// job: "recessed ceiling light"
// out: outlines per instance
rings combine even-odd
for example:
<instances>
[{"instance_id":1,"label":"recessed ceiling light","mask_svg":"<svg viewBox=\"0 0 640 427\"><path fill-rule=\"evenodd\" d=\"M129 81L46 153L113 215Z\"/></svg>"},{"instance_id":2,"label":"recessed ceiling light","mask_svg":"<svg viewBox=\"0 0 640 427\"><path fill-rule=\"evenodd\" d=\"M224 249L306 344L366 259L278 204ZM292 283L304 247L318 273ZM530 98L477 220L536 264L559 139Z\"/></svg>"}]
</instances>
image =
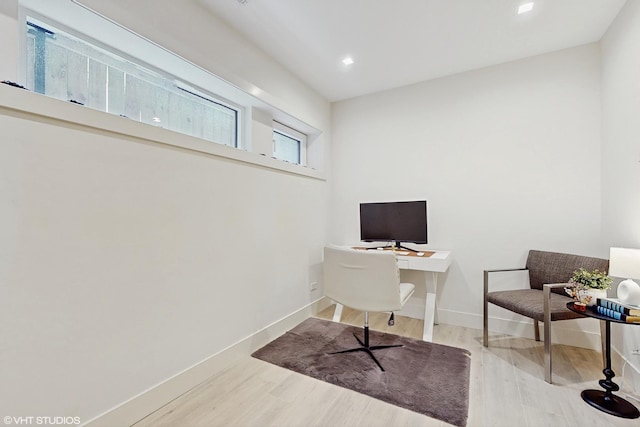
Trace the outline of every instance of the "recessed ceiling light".
<instances>
[{"instance_id":1,"label":"recessed ceiling light","mask_svg":"<svg viewBox=\"0 0 640 427\"><path fill-rule=\"evenodd\" d=\"M534 2L527 2L529 3L525 3L519 6L518 10L518 14L520 14L528 12L532 10L534 6Z\"/></svg>"},{"instance_id":2,"label":"recessed ceiling light","mask_svg":"<svg viewBox=\"0 0 640 427\"><path fill-rule=\"evenodd\" d=\"M345 66L352 65L354 62L353 58L349 57L345 57L342 61L342 62Z\"/></svg>"}]
</instances>

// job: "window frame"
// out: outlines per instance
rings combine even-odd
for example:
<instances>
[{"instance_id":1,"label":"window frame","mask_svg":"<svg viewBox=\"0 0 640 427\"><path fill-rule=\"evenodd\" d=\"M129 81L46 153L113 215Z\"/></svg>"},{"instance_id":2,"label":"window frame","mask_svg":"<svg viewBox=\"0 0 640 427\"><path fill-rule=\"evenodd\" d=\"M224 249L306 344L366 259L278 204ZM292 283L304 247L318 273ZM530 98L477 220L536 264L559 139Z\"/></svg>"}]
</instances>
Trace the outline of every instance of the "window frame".
<instances>
[{"instance_id":1,"label":"window frame","mask_svg":"<svg viewBox=\"0 0 640 427\"><path fill-rule=\"evenodd\" d=\"M273 123L273 134L278 133L285 136L290 138L299 142L299 162L295 163L303 166L307 166L307 144L308 136L305 134L291 127L279 122L274 120ZM274 137L273 142L273 151L274 157L278 158L276 155L276 143Z\"/></svg>"}]
</instances>

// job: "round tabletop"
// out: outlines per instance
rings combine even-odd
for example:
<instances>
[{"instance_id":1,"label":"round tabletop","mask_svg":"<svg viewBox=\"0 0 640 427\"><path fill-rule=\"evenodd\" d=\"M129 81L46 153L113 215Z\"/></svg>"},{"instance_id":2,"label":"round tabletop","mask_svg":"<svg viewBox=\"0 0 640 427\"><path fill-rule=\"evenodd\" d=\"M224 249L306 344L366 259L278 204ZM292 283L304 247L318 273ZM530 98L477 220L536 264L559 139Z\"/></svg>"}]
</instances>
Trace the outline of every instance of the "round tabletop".
<instances>
[{"instance_id":1,"label":"round tabletop","mask_svg":"<svg viewBox=\"0 0 640 427\"><path fill-rule=\"evenodd\" d=\"M606 321L631 325L639 325L640 322L627 322L623 320L619 320L609 316L604 315L597 313L596 306L587 306L585 311L578 310L574 306L574 302L567 302L566 306L568 309L576 313L584 315L586 317L596 318L597 319Z\"/></svg>"}]
</instances>

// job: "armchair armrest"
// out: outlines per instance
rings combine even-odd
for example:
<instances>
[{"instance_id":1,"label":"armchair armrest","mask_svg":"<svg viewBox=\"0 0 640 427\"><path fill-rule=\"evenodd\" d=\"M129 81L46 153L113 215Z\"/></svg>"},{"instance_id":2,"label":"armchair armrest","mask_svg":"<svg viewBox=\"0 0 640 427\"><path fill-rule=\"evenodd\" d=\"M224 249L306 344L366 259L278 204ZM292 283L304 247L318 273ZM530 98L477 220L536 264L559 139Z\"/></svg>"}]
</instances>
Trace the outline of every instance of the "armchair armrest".
<instances>
[{"instance_id":1,"label":"armchair armrest","mask_svg":"<svg viewBox=\"0 0 640 427\"><path fill-rule=\"evenodd\" d=\"M551 321L550 304L550 298L551 290L557 288L566 287L569 283L557 283L553 284L543 284L544 310L544 315L545 329L548 321L549 325ZM546 329L545 332L546 334Z\"/></svg>"},{"instance_id":2,"label":"armchair armrest","mask_svg":"<svg viewBox=\"0 0 640 427\"><path fill-rule=\"evenodd\" d=\"M548 294L550 294L551 290L555 288L565 287L569 285L569 283L556 283L554 284L544 284L543 287L543 291L546 299L548 299Z\"/></svg>"},{"instance_id":3,"label":"armchair armrest","mask_svg":"<svg viewBox=\"0 0 640 427\"><path fill-rule=\"evenodd\" d=\"M483 270L488 273L499 272L519 271L523 270L527 270L526 266L521 268L515 268L501 269Z\"/></svg>"},{"instance_id":4,"label":"armchair armrest","mask_svg":"<svg viewBox=\"0 0 640 427\"><path fill-rule=\"evenodd\" d=\"M525 267L522 268L516 268L500 269L484 270L484 291L485 299L488 292L489 280L489 273L507 272L520 271L524 271L529 270Z\"/></svg>"}]
</instances>

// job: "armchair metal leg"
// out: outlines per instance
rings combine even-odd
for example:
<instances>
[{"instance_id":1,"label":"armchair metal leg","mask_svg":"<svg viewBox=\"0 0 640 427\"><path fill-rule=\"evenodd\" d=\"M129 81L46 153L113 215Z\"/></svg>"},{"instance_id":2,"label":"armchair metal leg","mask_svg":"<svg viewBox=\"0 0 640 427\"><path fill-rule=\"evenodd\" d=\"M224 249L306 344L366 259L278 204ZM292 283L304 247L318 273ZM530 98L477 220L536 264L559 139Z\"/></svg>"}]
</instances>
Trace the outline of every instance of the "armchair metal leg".
<instances>
[{"instance_id":1,"label":"armchair metal leg","mask_svg":"<svg viewBox=\"0 0 640 427\"><path fill-rule=\"evenodd\" d=\"M539 322L535 319L533 319L534 330L534 334L535 340L539 342L540 340Z\"/></svg>"},{"instance_id":2,"label":"armchair metal leg","mask_svg":"<svg viewBox=\"0 0 640 427\"><path fill-rule=\"evenodd\" d=\"M488 290L489 272L485 270L484 273L484 281L483 304L483 346L488 348L488 302L487 298Z\"/></svg>"},{"instance_id":3,"label":"armchair metal leg","mask_svg":"<svg viewBox=\"0 0 640 427\"><path fill-rule=\"evenodd\" d=\"M551 346L551 325L550 302L550 295L551 287L547 285L543 285L544 301L544 354L545 376L545 382L552 384L552 369Z\"/></svg>"},{"instance_id":4,"label":"armchair metal leg","mask_svg":"<svg viewBox=\"0 0 640 427\"><path fill-rule=\"evenodd\" d=\"M545 321L544 326L544 353L545 375L545 382L552 384L552 369L551 346L551 321Z\"/></svg>"},{"instance_id":5,"label":"armchair metal leg","mask_svg":"<svg viewBox=\"0 0 640 427\"><path fill-rule=\"evenodd\" d=\"M551 350L552 346L551 327L551 321L552 321L550 309L550 304L551 290L554 288L561 288L566 286L565 282L555 284L543 284L544 312L543 318L544 324L544 350L545 372L545 381L551 384L552 382L552 365Z\"/></svg>"}]
</instances>

